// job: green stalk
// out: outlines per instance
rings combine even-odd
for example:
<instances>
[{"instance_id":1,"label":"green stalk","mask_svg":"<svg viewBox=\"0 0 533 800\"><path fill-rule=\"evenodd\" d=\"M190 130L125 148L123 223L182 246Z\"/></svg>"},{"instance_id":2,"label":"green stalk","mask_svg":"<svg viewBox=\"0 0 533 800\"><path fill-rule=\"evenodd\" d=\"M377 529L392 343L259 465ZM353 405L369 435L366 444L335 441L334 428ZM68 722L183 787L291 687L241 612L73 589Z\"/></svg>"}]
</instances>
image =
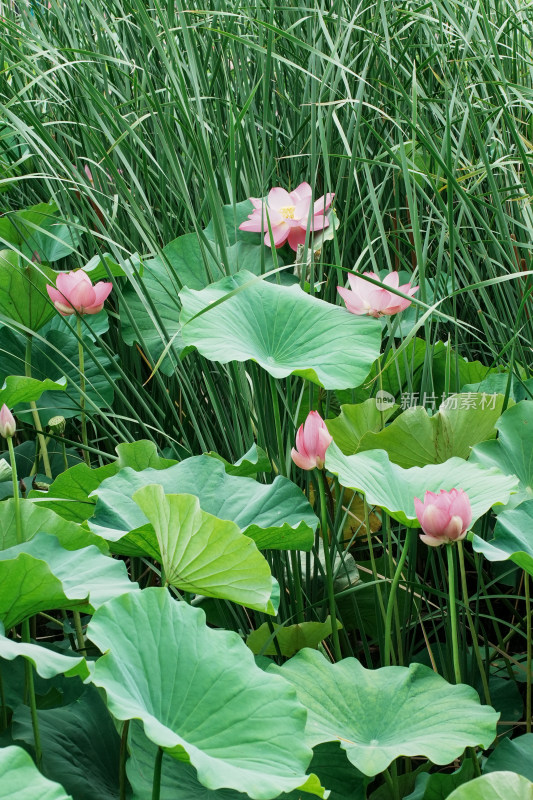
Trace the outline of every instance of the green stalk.
<instances>
[{"instance_id":1,"label":"green stalk","mask_svg":"<svg viewBox=\"0 0 533 800\"><path fill-rule=\"evenodd\" d=\"M530 591L529 577L528 573L524 570L524 579L526 610L526 638L527 636L526 652L526 733L531 733L532 727L532 640L533 636L532 623L532 615Z\"/></svg>"},{"instance_id":2,"label":"green stalk","mask_svg":"<svg viewBox=\"0 0 533 800\"><path fill-rule=\"evenodd\" d=\"M82 336L82 328L81 317L79 314L76 319L77 323L80 380L80 401L81 423L81 432L82 442L84 446L83 451L84 460L89 467L91 466L90 455L88 449L87 427L85 411L85 397L86 385L84 369L84 354Z\"/></svg>"},{"instance_id":3,"label":"green stalk","mask_svg":"<svg viewBox=\"0 0 533 800\"><path fill-rule=\"evenodd\" d=\"M321 527L324 555L328 600L331 620L333 648L336 661L340 661L342 656L337 625L335 596L333 582L333 573L329 543L327 519L327 509L325 493L324 479L322 471L317 469L316 472L318 481L320 501L321 523Z\"/></svg>"},{"instance_id":4,"label":"green stalk","mask_svg":"<svg viewBox=\"0 0 533 800\"><path fill-rule=\"evenodd\" d=\"M273 376L269 376L274 416L279 464L279 471L281 475L286 476L285 450L286 451L283 439L278 394L276 382ZM291 569L294 582L296 607L296 618L298 623L305 621L303 597L301 582L301 567L297 552L290 550Z\"/></svg>"},{"instance_id":5,"label":"green stalk","mask_svg":"<svg viewBox=\"0 0 533 800\"><path fill-rule=\"evenodd\" d=\"M33 676L33 668L31 663L28 659L24 659L25 667L26 689L29 700L34 739L36 768L41 769L42 761L42 751L40 739L39 723L38 721L34 683ZM26 643L30 643L30 635L29 620L27 619L22 622L22 640Z\"/></svg>"},{"instance_id":6,"label":"green stalk","mask_svg":"<svg viewBox=\"0 0 533 800\"><path fill-rule=\"evenodd\" d=\"M383 620L386 618L386 613L381 590L380 578L378 577L372 539L372 534L370 526L370 518L369 509L366 497L364 497L364 507L365 523L372 570L377 595L380 609Z\"/></svg>"},{"instance_id":7,"label":"green stalk","mask_svg":"<svg viewBox=\"0 0 533 800\"><path fill-rule=\"evenodd\" d=\"M79 611L73 609L73 617L77 643L77 648L80 653L86 652L86 648L85 643L81 621L81 616Z\"/></svg>"},{"instance_id":8,"label":"green stalk","mask_svg":"<svg viewBox=\"0 0 533 800\"><path fill-rule=\"evenodd\" d=\"M397 590L409 548L410 532L411 529L407 529L406 536L402 553L397 565L391 585L387 605L385 623L384 648L384 666L389 666L391 662L392 636L392 618L395 602Z\"/></svg>"},{"instance_id":9,"label":"green stalk","mask_svg":"<svg viewBox=\"0 0 533 800\"><path fill-rule=\"evenodd\" d=\"M7 440L12 472L13 494L15 513L15 519L17 543L19 544L23 542L23 537L22 522L20 512L20 497L16 461L12 439L10 436Z\"/></svg>"},{"instance_id":10,"label":"green stalk","mask_svg":"<svg viewBox=\"0 0 533 800\"><path fill-rule=\"evenodd\" d=\"M45 474L48 478L52 479L52 474L49 459L46 440L35 401L29 401L34 426L37 436ZM28 337L25 352L25 376L31 378L32 374L32 365L31 361L32 349L32 342L31 337Z\"/></svg>"},{"instance_id":11,"label":"green stalk","mask_svg":"<svg viewBox=\"0 0 533 800\"><path fill-rule=\"evenodd\" d=\"M42 754L36 704L33 676L33 668L29 660L24 659L25 665L25 671L26 693L29 700L34 737L36 765L40 770L42 759ZM23 543L23 533L20 506L20 497L18 483L18 478L12 437L8 437L7 441L11 464L13 487L13 494L17 543ZM27 619L22 622L22 640L26 643L30 643L30 633L29 620Z\"/></svg>"},{"instance_id":12,"label":"green stalk","mask_svg":"<svg viewBox=\"0 0 533 800\"><path fill-rule=\"evenodd\" d=\"M163 751L161 747L159 747L155 758L154 767L153 781L152 796L152 800L159 800L160 798L161 774Z\"/></svg>"},{"instance_id":13,"label":"green stalk","mask_svg":"<svg viewBox=\"0 0 533 800\"><path fill-rule=\"evenodd\" d=\"M126 765L127 757L127 744L130 720L125 720L123 728L121 738L120 752L119 769L119 800L126 800L127 791Z\"/></svg>"},{"instance_id":14,"label":"green stalk","mask_svg":"<svg viewBox=\"0 0 533 800\"><path fill-rule=\"evenodd\" d=\"M457 544L459 559L461 582L463 601L465 608L468 623L472 639L472 644L482 683L485 701L487 705L491 705L491 700L489 687L484 665L477 638L477 634L470 611L464 557L463 542L458 540Z\"/></svg>"},{"instance_id":15,"label":"green stalk","mask_svg":"<svg viewBox=\"0 0 533 800\"><path fill-rule=\"evenodd\" d=\"M455 583L455 563L453 551L453 544L450 543L446 545L448 566L449 602L449 607L448 607L451 626L452 650L455 681L458 684L462 682L461 677L457 630L457 617L456 606Z\"/></svg>"}]
</instances>

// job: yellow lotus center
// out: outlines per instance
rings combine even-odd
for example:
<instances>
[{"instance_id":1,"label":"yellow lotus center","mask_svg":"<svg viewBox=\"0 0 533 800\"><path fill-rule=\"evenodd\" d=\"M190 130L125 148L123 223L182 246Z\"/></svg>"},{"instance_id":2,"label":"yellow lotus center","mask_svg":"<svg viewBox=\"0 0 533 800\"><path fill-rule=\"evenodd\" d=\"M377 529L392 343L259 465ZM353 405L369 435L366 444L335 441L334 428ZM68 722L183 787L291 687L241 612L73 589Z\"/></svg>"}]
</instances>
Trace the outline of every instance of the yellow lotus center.
<instances>
[{"instance_id":1,"label":"yellow lotus center","mask_svg":"<svg viewBox=\"0 0 533 800\"><path fill-rule=\"evenodd\" d=\"M281 214L284 219L294 219L295 206L285 206L285 207L281 207L279 210Z\"/></svg>"}]
</instances>

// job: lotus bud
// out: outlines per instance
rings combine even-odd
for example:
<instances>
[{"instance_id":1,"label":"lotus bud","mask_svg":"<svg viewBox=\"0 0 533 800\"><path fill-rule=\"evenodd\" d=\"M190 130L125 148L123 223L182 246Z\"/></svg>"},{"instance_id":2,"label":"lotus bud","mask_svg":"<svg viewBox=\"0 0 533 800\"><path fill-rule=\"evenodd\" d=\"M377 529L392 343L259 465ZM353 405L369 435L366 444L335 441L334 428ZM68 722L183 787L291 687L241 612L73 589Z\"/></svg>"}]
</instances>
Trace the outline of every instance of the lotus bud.
<instances>
[{"instance_id":1,"label":"lotus bud","mask_svg":"<svg viewBox=\"0 0 533 800\"><path fill-rule=\"evenodd\" d=\"M3 404L0 410L0 435L7 439L13 437L16 431L16 423L12 414L6 404Z\"/></svg>"},{"instance_id":2,"label":"lotus bud","mask_svg":"<svg viewBox=\"0 0 533 800\"><path fill-rule=\"evenodd\" d=\"M332 441L332 437L329 433L325 424L319 413L311 410L304 424L300 426L296 438L296 448L292 449L291 454L292 460L296 465L305 470L311 470L315 468L321 469L324 467L326 451Z\"/></svg>"}]
</instances>

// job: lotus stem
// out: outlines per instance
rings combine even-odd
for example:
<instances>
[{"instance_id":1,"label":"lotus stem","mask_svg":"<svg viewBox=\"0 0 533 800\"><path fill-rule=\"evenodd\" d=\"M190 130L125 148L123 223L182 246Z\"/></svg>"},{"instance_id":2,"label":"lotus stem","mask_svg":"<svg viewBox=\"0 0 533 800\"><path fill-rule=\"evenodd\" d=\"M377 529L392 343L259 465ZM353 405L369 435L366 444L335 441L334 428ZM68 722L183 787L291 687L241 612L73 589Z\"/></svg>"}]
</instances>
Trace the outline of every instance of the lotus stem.
<instances>
[{"instance_id":1,"label":"lotus stem","mask_svg":"<svg viewBox=\"0 0 533 800\"><path fill-rule=\"evenodd\" d=\"M387 605L385 623L384 650L384 666L390 666L391 660L392 617L394 609L397 590L409 548L410 536L411 529L407 529L403 550L397 565L391 585Z\"/></svg>"},{"instance_id":2,"label":"lotus stem","mask_svg":"<svg viewBox=\"0 0 533 800\"><path fill-rule=\"evenodd\" d=\"M285 476L287 475L285 456L285 447L283 439L278 394L275 378L273 376L269 376L274 416L279 464L279 474ZM296 613L296 618L298 623L304 622L305 618L304 613L304 609L303 596L301 584L301 566L299 562L297 553L291 550L290 555L291 565L295 591Z\"/></svg>"},{"instance_id":3,"label":"lotus stem","mask_svg":"<svg viewBox=\"0 0 533 800\"><path fill-rule=\"evenodd\" d=\"M33 674L33 668L31 663L28 659L24 659L25 665L26 690L30 706L30 710L34 737L35 759L37 768L41 771L42 761L42 751L41 747L39 725L37 713L36 701ZM27 619L22 622L22 640L26 643L30 643L30 635L29 620Z\"/></svg>"},{"instance_id":4,"label":"lotus stem","mask_svg":"<svg viewBox=\"0 0 533 800\"><path fill-rule=\"evenodd\" d=\"M448 570L449 604L448 608L451 627L452 651L453 663L455 682L458 684L462 682L460 669L457 627L456 595L455 592L455 562L453 550L453 544L447 544L446 547L447 552Z\"/></svg>"},{"instance_id":5,"label":"lotus stem","mask_svg":"<svg viewBox=\"0 0 533 800\"><path fill-rule=\"evenodd\" d=\"M19 544L23 542L23 536L22 523L20 509L20 498L18 478L13 442L12 437L8 437L7 440L12 472L13 495L15 514L15 522L17 543Z\"/></svg>"},{"instance_id":6,"label":"lotus stem","mask_svg":"<svg viewBox=\"0 0 533 800\"><path fill-rule=\"evenodd\" d=\"M490 691L482 657L477 639L477 635L470 610L464 558L463 542L460 539L457 544L459 559L462 593L464 606L471 635L473 648L482 683L485 701L487 705L491 705Z\"/></svg>"},{"instance_id":7,"label":"lotus stem","mask_svg":"<svg viewBox=\"0 0 533 800\"><path fill-rule=\"evenodd\" d=\"M155 758L154 767L152 795L152 800L160 800L161 773L163 752L162 748L158 746L158 750Z\"/></svg>"},{"instance_id":8,"label":"lotus stem","mask_svg":"<svg viewBox=\"0 0 533 800\"><path fill-rule=\"evenodd\" d=\"M79 357L80 385L80 401L81 423L81 433L83 448L83 456L87 466L91 467L90 455L88 449L87 427L85 411L85 396L86 386L84 366L84 355L82 335L82 329L81 316L77 315L77 322L78 347Z\"/></svg>"},{"instance_id":9,"label":"lotus stem","mask_svg":"<svg viewBox=\"0 0 533 800\"><path fill-rule=\"evenodd\" d=\"M317 469L316 471L318 483L320 500L321 524L321 529L323 545L328 599L332 631L333 650L336 661L340 661L342 656L337 625L336 612L336 606L333 582L333 571L329 543L327 517L327 509L325 492L324 479L322 471Z\"/></svg>"},{"instance_id":10,"label":"lotus stem","mask_svg":"<svg viewBox=\"0 0 533 800\"><path fill-rule=\"evenodd\" d=\"M119 800L126 800L127 792L126 764L127 756L127 743L129 730L130 720L125 720L123 728L121 738L119 769Z\"/></svg>"},{"instance_id":11,"label":"lotus stem","mask_svg":"<svg viewBox=\"0 0 533 800\"><path fill-rule=\"evenodd\" d=\"M44 473L48 478L52 479L52 475L47 447L47 442L44 433L35 401L29 402L34 426L36 432L39 445L40 454L42 458L43 462ZM25 376L31 378L32 374L32 364L31 360L32 352L32 342L31 337L28 337L25 352Z\"/></svg>"},{"instance_id":12,"label":"lotus stem","mask_svg":"<svg viewBox=\"0 0 533 800\"><path fill-rule=\"evenodd\" d=\"M532 654L533 645L532 640L533 636L532 623L532 615L530 591L529 575L524 569L524 581L526 608L526 634L527 638L526 651L526 659L527 663L526 668L526 733L531 733L532 727Z\"/></svg>"}]
</instances>

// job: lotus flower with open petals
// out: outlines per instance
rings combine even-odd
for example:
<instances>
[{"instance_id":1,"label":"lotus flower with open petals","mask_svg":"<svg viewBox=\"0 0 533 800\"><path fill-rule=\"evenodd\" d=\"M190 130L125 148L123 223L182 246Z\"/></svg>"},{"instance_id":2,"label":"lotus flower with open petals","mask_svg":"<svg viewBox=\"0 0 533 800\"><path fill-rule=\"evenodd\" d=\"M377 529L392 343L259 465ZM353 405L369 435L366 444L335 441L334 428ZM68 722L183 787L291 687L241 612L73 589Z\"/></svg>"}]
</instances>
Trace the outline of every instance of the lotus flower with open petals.
<instances>
[{"instance_id":1,"label":"lotus flower with open petals","mask_svg":"<svg viewBox=\"0 0 533 800\"><path fill-rule=\"evenodd\" d=\"M399 285L399 277L397 272L393 271L383 279L382 286L378 286L368 281L364 280L361 276L349 273L347 278L351 288L338 287L338 291L346 303L347 310L356 315L368 315L376 318L385 315L392 315L407 308L411 303L410 297L414 295L419 287L411 287L410 283ZM409 297L403 298L389 291L387 287L394 288ZM372 272L364 272L365 276L378 280L379 276Z\"/></svg>"},{"instance_id":2,"label":"lotus flower with open petals","mask_svg":"<svg viewBox=\"0 0 533 800\"><path fill-rule=\"evenodd\" d=\"M101 281L93 285L89 277L83 270L81 269L65 273L59 273L56 280L56 287L47 285L47 292L55 307L63 317L75 313L84 314L95 314L102 310L104 303L112 289L112 283Z\"/></svg>"},{"instance_id":3,"label":"lotus flower with open petals","mask_svg":"<svg viewBox=\"0 0 533 800\"><path fill-rule=\"evenodd\" d=\"M267 198L249 198L255 209L239 227L240 230L252 232L264 232L264 241L267 246L272 246L269 228L270 223L273 243L276 248L281 247L287 240L291 249L296 252L298 245L305 243L307 230L311 232L321 231L329 226L329 220L326 213L331 205L334 195L330 193L316 200L311 209L312 193L311 185L304 182L290 193L280 187L271 188Z\"/></svg>"},{"instance_id":4,"label":"lotus flower with open petals","mask_svg":"<svg viewBox=\"0 0 533 800\"><path fill-rule=\"evenodd\" d=\"M439 494L427 490L423 501L416 497L414 501L417 518L424 532L419 538L428 545L435 547L455 541L464 539L472 521L472 512L468 496L464 491L453 488L449 491L441 490Z\"/></svg>"}]
</instances>

